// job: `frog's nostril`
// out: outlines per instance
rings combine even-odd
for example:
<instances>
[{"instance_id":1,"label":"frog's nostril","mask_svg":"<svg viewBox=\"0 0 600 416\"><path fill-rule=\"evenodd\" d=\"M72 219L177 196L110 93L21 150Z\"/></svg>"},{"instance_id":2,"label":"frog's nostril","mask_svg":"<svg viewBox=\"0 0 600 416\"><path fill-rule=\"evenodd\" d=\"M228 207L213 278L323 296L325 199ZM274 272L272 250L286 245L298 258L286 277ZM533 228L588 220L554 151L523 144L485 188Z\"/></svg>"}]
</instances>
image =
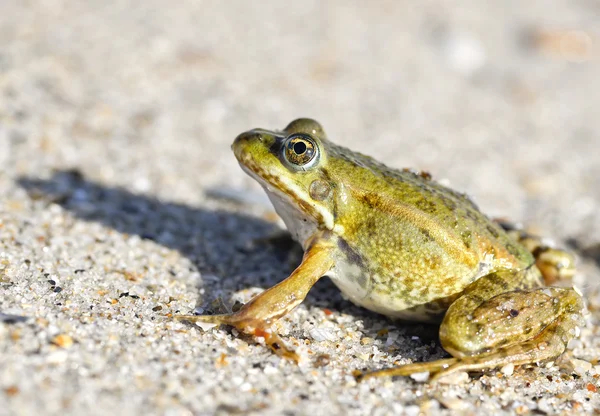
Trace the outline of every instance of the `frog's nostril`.
<instances>
[{"instance_id":1,"label":"frog's nostril","mask_svg":"<svg viewBox=\"0 0 600 416\"><path fill-rule=\"evenodd\" d=\"M262 134L255 131L250 131L241 134L236 137L232 145L232 148L237 158L240 159L244 153L248 151L248 147L252 145L252 143L257 143L257 140L261 142L263 141Z\"/></svg>"}]
</instances>

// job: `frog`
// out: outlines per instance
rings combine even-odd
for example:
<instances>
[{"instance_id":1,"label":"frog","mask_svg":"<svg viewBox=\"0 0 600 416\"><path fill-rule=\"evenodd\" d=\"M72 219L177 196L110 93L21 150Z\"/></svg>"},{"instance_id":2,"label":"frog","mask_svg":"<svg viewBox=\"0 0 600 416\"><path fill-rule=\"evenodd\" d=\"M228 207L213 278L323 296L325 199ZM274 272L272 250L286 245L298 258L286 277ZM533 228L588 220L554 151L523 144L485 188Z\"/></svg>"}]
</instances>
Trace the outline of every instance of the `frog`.
<instances>
[{"instance_id":1,"label":"frog","mask_svg":"<svg viewBox=\"0 0 600 416\"><path fill-rule=\"evenodd\" d=\"M509 226L503 221L489 219L467 195L435 182L429 173L408 169L393 169L370 157L338 145L329 140L321 124L312 119L301 118L293 121L282 130L252 129L236 137L231 148L242 169L261 185L293 238L301 245L304 252L300 265L283 281L257 295L235 312L215 315L181 315L176 318L194 323L232 326L242 333L259 338L279 356L299 360L298 354L287 346L273 328L275 322L301 303L318 280L327 275L352 303L393 319L438 324L440 345L451 357L388 368L355 372L358 380L386 376L408 376L427 372L432 383L455 372L483 372L500 367L552 361L564 353L570 341L579 335L585 309L582 295L575 287L549 286L546 282L574 275L574 257L568 252L543 244L541 239Z\"/></svg>"}]
</instances>

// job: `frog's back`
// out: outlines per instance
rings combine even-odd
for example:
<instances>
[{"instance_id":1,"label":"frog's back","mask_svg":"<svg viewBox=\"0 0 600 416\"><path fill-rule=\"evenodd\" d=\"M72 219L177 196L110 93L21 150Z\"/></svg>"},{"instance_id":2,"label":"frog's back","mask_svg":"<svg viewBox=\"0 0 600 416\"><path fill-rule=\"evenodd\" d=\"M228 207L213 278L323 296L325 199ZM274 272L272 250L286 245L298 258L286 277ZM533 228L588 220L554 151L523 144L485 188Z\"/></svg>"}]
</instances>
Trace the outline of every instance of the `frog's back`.
<instances>
[{"instance_id":1,"label":"frog's back","mask_svg":"<svg viewBox=\"0 0 600 416\"><path fill-rule=\"evenodd\" d=\"M342 227L344 244L367 259L366 275L361 281L335 282L346 292L354 292L354 301L368 308L391 316L412 317L409 313L396 311L427 305L434 314L448 305L468 284L494 269L508 268L521 269L533 264L533 257L524 247L512 240L500 226L487 218L467 196L452 190L432 180L428 174L390 168L369 157L325 141L329 158L328 165L335 174L334 182L339 182L343 188L338 206L338 222Z\"/></svg>"}]
</instances>

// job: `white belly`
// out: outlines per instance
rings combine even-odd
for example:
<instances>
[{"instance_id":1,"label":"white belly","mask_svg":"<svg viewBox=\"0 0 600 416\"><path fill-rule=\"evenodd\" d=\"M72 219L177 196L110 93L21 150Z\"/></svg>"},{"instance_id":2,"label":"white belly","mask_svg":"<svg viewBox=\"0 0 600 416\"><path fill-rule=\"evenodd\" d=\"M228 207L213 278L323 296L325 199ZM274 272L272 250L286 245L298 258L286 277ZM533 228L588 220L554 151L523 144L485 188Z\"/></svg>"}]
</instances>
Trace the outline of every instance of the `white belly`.
<instances>
[{"instance_id":1,"label":"white belly","mask_svg":"<svg viewBox=\"0 0 600 416\"><path fill-rule=\"evenodd\" d=\"M436 307L427 300L420 300L415 297L408 297L404 298L373 290L373 283L374 279L366 274L359 266L343 261L338 261L335 266L328 275L343 294L347 298L356 305L392 318L428 322L437 320L435 311ZM443 314L443 309L439 309L437 315Z\"/></svg>"}]
</instances>

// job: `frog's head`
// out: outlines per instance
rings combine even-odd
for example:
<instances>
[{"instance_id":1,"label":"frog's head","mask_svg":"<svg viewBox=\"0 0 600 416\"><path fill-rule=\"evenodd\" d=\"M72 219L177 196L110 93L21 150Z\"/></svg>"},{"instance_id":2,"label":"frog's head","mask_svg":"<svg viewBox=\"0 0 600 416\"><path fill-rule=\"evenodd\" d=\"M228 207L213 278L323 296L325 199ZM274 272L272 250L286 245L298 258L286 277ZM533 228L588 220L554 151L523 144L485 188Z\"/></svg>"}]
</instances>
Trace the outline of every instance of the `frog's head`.
<instances>
[{"instance_id":1,"label":"frog's head","mask_svg":"<svg viewBox=\"0 0 600 416\"><path fill-rule=\"evenodd\" d=\"M297 223L311 223L320 228L333 229L334 223L333 206L335 186L327 174L327 142L325 134L320 124L310 119L297 119L289 124L283 131L279 132L260 129L253 129L238 136L232 146L235 155L243 169L260 183L266 190L280 215L292 233L296 230L296 236L301 241L309 232L298 232L298 228L307 228Z\"/></svg>"}]
</instances>

